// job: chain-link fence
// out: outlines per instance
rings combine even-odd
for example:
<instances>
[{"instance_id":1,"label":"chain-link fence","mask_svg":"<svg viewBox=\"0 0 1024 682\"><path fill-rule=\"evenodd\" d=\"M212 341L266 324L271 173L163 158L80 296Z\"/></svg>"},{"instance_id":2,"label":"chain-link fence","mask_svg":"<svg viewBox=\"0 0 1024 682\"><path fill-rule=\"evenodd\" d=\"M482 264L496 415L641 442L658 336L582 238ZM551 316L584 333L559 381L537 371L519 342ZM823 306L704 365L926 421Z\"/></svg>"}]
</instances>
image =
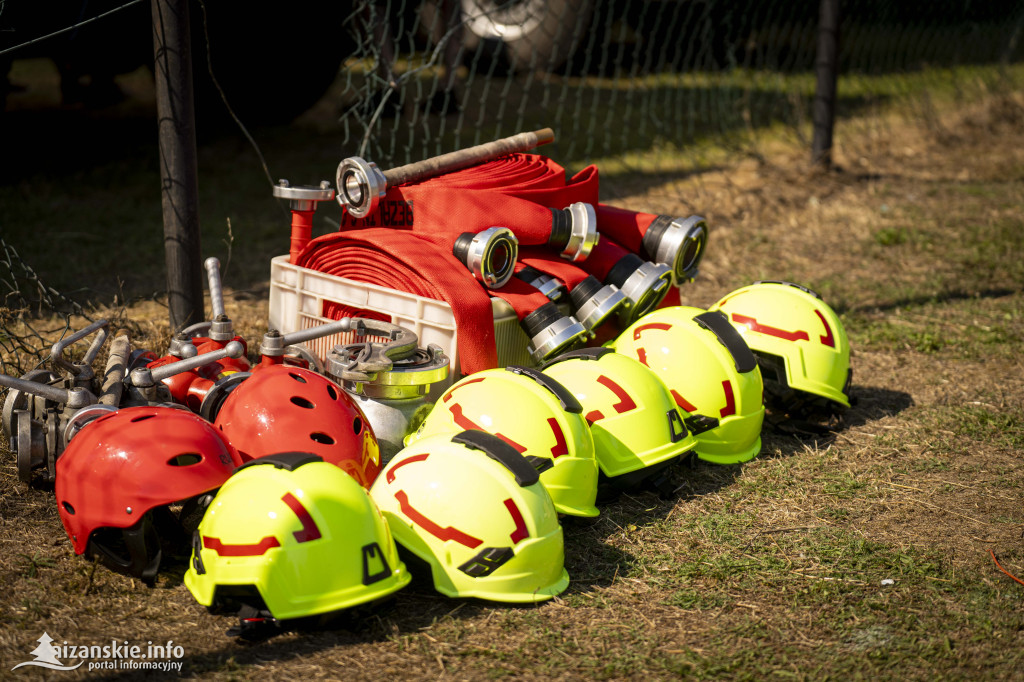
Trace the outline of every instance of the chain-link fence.
<instances>
[{"instance_id":1,"label":"chain-link fence","mask_svg":"<svg viewBox=\"0 0 1024 682\"><path fill-rule=\"evenodd\" d=\"M559 136L558 158L570 162L638 158L678 166L678 157L710 137L728 144L748 144L772 130L807 137L813 96L819 3L770 3L717 0L511 0L431 0L424 2L359 0L347 23L357 45L344 70L346 112L340 117L350 144L384 167L529 129L552 127ZM964 89L979 81L977 66L1008 65L1020 59L1024 9L1020 3L943 0L936 2L889 2L841 2L838 115L846 121L873 111L881 104L909 96L970 96Z\"/></svg>"},{"instance_id":2,"label":"chain-link fence","mask_svg":"<svg viewBox=\"0 0 1024 682\"><path fill-rule=\"evenodd\" d=\"M193 43L198 105L203 106L208 71L214 72L241 121L286 119L318 99L333 82L344 148L385 168L524 131L551 127L557 142L548 152L570 170L592 162L602 167L602 194L624 195L631 179L707 167L714 153L751 152L773 137L795 139L810 152L819 4L710 0L353 0L351 4L302 1L280 14L273 3L197 2L193 6ZM1024 35L1024 3L1005 0L849 1L839 3L840 24L836 139L857 127L884 126L895 103L922 125L932 125L937 99L967 103L981 91L1017 87ZM4 373L18 375L36 364L59 329L40 329L31 320L83 313L71 298L44 285L11 245L0 240L0 345ZM80 40L77 52L61 52L63 79L78 79L91 68L92 84L102 83L103 60L80 59L102 41L103 27L149 4L112 1L54 5L46 31L77 26L63 35ZM45 32L29 30L33 2L0 1L0 97L5 91L6 65L20 52L3 51ZM271 83L268 75L290 63L287 76ZM111 11L111 15L79 28L76 22ZM237 47L242 36L250 42L247 50ZM32 43L32 52L51 43ZM76 94L62 83L65 97ZM282 56L302 57L285 64Z\"/></svg>"}]
</instances>

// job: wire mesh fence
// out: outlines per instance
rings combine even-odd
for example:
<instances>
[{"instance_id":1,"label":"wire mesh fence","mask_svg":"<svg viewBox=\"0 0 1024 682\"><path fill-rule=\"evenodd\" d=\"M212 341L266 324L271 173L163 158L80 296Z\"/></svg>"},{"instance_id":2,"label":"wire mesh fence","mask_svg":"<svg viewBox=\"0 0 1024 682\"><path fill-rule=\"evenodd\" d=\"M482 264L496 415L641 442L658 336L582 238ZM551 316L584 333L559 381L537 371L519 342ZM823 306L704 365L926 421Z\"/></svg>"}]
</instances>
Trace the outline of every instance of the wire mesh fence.
<instances>
[{"instance_id":1,"label":"wire mesh fence","mask_svg":"<svg viewBox=\"0 0 1024 682\"><path fill-rule=\"evenodd\" d=\"M343 149L375 162L383 169L528 130L552 127L557 143L545 151L571 170L595 162L602 169L602 196L613 197L628 194L636 177L655 178L671 191L670 178L708 166L717 155L756 153L770 139L796 140L810 159L819 3L753 2L752 0L352 0L351 3L301 2L300 23L271 11L271 3L198 2L192 13L197 89L208 70L222 83L224 95L245 123L262 112L269 120L299 113L297 111L271 111L268 102L292 101L306 107L333 84ZM867 138L844 133L887 126L893 111L921 126L934 126L937 101L966 104L985 92L1017 88L1024 53L1024 4L1008 0L844 1L840 5L836 144ZM72 298L45 285L11 245L0 240L0 371L19 375L39 362L55 336L67 330L67 319L85 312ZM28 15L29 1L0 1L0 94L4 92L6 67L20 53L6 51L34 34L19 22ZM316 63L271 87L264 69L282 53L308 56L303 63ZM84 3L61 15L78 21L121 6L119 2ZM231 40L246 34L261 50L237 50ZM65 329L42 328L32 322L43 318L65 320ZM100 31L114 20L106 17L90 23L88 31ZM63 76L76 79L81 69L64 66ZM69 37L86 35L86 28L66 32ZM130 11L139 13L147 3L133 3Z\"/></svg>"},{"instance_id":2,"label":"wire mesh fence","mask_svg":"<svg viewBox=\"0 0 1024 682\"><path fill-rule=\"evenodd\" d=\"M764 3L717 0L667 1L520 0L512 2L473 0L410 3L395 1L357 2L348 24L357 45L344 70L346 109L340 119L351 145L379 164L398 164L524 130L550 126L560 134L559 156L569 163L636 156L673 165L690 148L711 137L725 144L747 145L774 127L799 137L808 135L818 21L818 3ZM1020 59L1024 8L1019 3L958 1L889 3L878 1L841 3L839 115L847 120L889 101L938 89L940 94L968 86L977 78L971 67L1010 64ZM934 78L904 78L925 71Z\"/></svg>"}]
</instances>

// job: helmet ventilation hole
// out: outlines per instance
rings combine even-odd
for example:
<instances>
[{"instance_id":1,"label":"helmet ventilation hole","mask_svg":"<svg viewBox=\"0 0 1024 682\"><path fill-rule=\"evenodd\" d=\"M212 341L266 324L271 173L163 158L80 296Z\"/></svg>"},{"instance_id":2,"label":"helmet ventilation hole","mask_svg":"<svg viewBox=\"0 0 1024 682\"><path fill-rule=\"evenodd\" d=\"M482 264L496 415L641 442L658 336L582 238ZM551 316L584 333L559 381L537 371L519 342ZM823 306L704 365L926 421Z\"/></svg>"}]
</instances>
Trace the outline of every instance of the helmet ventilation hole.
<instances>
[{"instance_id":1,"label":"helmet ventilation hole","mask_svg":"<svg viewBox=\"0 0 1024 682\"><path fill-rule=\"evenodd\" d=\"M202 461L202 456L197 453L183 453L169 459L167 463L172 466L189 466L197 464Z\"/></svg>"},{"instance_id":2,"label":"helmet ventilation hole","mask_svg":"<svg viewBox=\"0 0 1024 682\"><path fill-rule=\"evenodd\" d=\"M338 394L332 385L327 385L327 391L329 395L332 400L337 400Z\"/></svg>"},{"instance_id":3,"label":"helmet ventilation hole","mask_svg":"<svg viewBox=\"0 0 1024 682\"><path fill-rule=\"evenodd\" d=\"M354 433L358 435L362 431L363 425L362 418L356 417L353 422L353 429Z\"/></svg>"},{"instance_id":4,"label":"helmet ventilation hole","mask_svg":"<svg viewBox=\"0 0 1024 682\"><path fill-rule=\"evenodd\" d=\"M289 373L290 377L298 382L305 384L307 383L306 379L300 375L295 373Z\"/></svg>"},{"instance_id":5,"label":"helmet ventilation hole","mask_svg":"<svg viewBox=\"0 0 1024 682\"><path fill-rule=\"evenodd\" d=\"M66 501L62 501L62 505L66 511L70 514L74 515L76 512L74 508L71 504Z\"/></svg>"},{"instance_id":6,"label":"helmet ventilation hole","mask_svg":"<svg viewBox=\"0 0 1024 682\"><path fill-rule=\"evenodd\" d=\"M302 408L307 409L313 409L316 405L307 399L300 396L294 396L290 398L290 402Z\"/></svg>"},{"instance_id":7,"label":"helmet ventilation hole","mask_svg":"<svg viewBox=\"0 0 1024 682\"><path fill-rule=\"evenodd\" d=\"M310 439L316 442L327 445L331 445L335 444L335 440L330 436L324 433L320 432L314 432L310 434Z\"/></svg>"},{"instance_id":8,"label":"helmet ventilation hole","mask_svg":"<svg viewBox=\"0 0 1024 682\"><path fill-rule=\"evenodd\" d=\"M152 418L156 415L150 414L147 415L142 415L135 417L131 419L131 423L135 423L143 421Z\"/></svg>"}]
</instances>

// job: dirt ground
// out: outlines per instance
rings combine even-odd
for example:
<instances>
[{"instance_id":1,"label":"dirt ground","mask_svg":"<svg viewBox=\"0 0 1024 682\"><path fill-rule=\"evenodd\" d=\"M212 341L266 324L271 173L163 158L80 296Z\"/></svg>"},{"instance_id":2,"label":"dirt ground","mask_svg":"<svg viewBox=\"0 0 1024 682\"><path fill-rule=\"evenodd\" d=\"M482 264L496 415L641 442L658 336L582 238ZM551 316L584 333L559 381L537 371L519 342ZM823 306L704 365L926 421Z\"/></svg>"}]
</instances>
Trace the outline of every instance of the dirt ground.
<instances>
[{"instance_id":1,"label":"dirt ground","mask_svg":"<svg viewBox=\"0 0 1024 682\"><path fill-rule=\"evenodd\" d=\"M1024 671L1024 588L997 568L1024 578L1024 102L1018 91L962 106L925 124L895 118L878 125L851 126L837 141L834 172L809 170L803 149L769 143L718 168L629 194L618 204L671 215L699 209L714 230L699 279L683 288L683 302L704 307L755 279L787 279L818 289L840 314L852 341L855 404L832 435L802 438L766 427L761 457L741 466L676 471L679 495L668 502L643 492L607 505L594 523L565 522L566 566L573 581L565 594L542 606L526 608L444 599L422 585L402 590L391 603L342 617L323 628L288 632L255 644L226 637L232 618L208 614L181 584L184 561L172 562L151 588L74 555L58 516L52 493L19 484L10 452L0 452L0 668L8 677L150 677L134 670L53 672L27 667L6 673L30 656L44 630L56 641L80 644L167 642L183 647L182 674L189 677L303 679L479 679L788 678L807 679L1023 679ZM265 326L266 302L228 290L228 312L253 340ZM166 342L157 305L126 310L155 345Z\"/></svg>"}]
</instances>

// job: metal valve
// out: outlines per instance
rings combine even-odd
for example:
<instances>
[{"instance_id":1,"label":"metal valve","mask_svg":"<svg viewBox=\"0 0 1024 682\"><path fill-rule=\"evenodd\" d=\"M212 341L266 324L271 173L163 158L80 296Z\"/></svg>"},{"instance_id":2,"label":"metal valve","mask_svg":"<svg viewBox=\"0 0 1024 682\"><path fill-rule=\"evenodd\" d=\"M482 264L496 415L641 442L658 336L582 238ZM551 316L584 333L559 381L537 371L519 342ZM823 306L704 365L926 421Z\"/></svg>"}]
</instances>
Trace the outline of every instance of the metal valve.
<instances>
[{"instance_id":1,"label":"metal valve","mask_svg":"<svg viewBox=\"0 0 1024 682\"><path fill-rule=\"evenodd\" d=\"M31 371L19 378L0 374L0 385L10 389L4 402L0 419L11 450L16 454L19 479L30 484L36 471L44 470L44 480L53 481L55 473L55 461L66 445L65 426L77 412L98 402L95 385L95 375L91 366L107 338L108 320L99 320L55 343L51 348L50 361L54 369L63 373L40 369ZM72 361L65 357L65 352L69 346L93 333L97 334L81 361Z\"/></svg>"},{"instance_id":2,"label":"metal valve","mask_svg":"<svg viewBox=\"0 0 1024 682\"><path fill-rule=\"evenodd\" d=\"M328 180L321 181L318 187L310 186L291 186L287 179L281 179L273 188L273 195L279 198L288 199L292 215L291 228L291 242L289 251L291 262L295 263L298 256L311 239L312 231L312 218L319 202L328 201L334 198L335 194Z\"/></svg>"}]
</instances>

